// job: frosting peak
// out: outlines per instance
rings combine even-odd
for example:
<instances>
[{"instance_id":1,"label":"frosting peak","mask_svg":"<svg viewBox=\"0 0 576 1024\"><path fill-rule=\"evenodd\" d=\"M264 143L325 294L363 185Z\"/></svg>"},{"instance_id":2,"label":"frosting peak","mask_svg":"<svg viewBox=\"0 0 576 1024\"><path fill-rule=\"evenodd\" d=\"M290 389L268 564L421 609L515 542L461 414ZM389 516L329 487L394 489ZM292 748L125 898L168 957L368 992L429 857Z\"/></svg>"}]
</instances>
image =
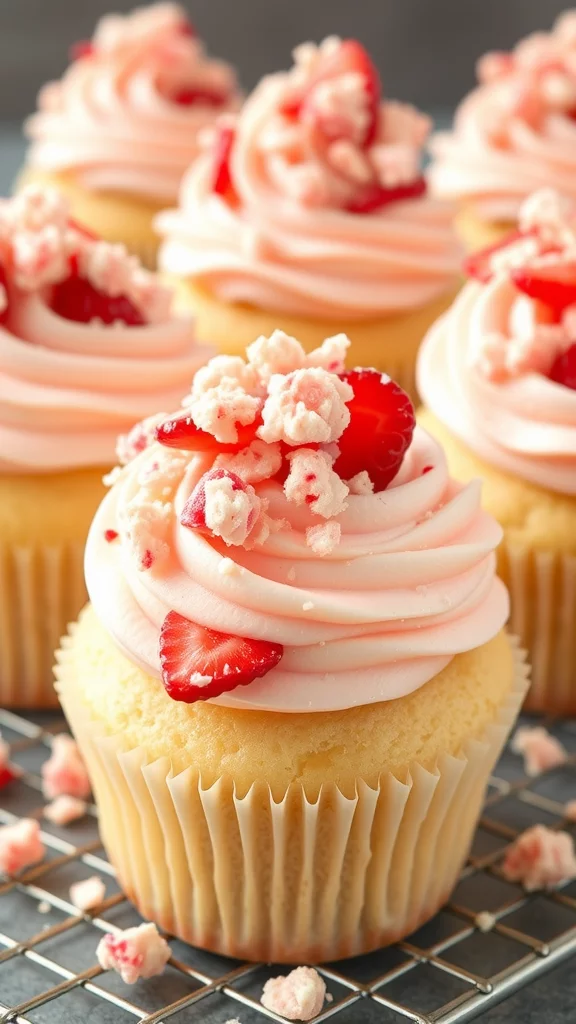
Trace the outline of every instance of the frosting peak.
<instances>
[{"instance_id":1,"label":"frosting peak","mask_svg":"<svg viewBox=\"0 0 576 1024\"><path fill-rule=\"evenodd\" d=\"M236 442L222 442L196 424L194 405L156 427L157 438L124 467L94 520L87 548L87 583L97 613L127 655L162 680L172 698L184 700L211 699L229 706L290 712L330 710L399 697L426 683L458 652L484 643L504 625L508 611L506 592L495 576L494 550L502 533L480 507L478 483L462 488L449 479L443 454L436 442L414 426L413 409L395 384L374 370L331 371L305 362L330 360L344 340L328 340L319 352L306 356L298 342L278 332L248 348L248 361L219 357L201 371L198 389L217 408L225 380L260 401L249 422L238 425ZM263 409L280 382L312 371L320 385L316 410L337 440L307 444L300 439L262 440ZM388 484L373 486L379 444L386 445L387 456L404 439ZM342 479L339 462L353 447L359 471L347 482ZM349 415L334 420L334 408L323 404L330 384ZM361 428L365 445L356 444L354 431ZM282 372L269 374L268 366L282 366ZM225 406L224 419L237 415Z\"/></svg>"},{"instance_id":2,"label":"frosting peak","mask_svg":"<svg viewBox=\"0 0 576 1024\"><path fill-rule=\"evenodd\" d=\"M182 183L179 210L159 215L158 230L167 237L161 253L161 263L168 272L197 279L227 301L246 301L261 307L305 315L360 318L429 301L448 289L457 271L457 247L450 228L451 210L428 198L420 168L422 150L430 128L430 120L408 105L381 100L380 76L360 43L331 37L318 46L308 42L295 50L293 69L263 79L234 121L228 118L202 137L203 153Z\"/></svg>"},{"instance_id":3,"label":"frosting peak","mask_svg":"<svg viewBox=\"0 0 576 1024\"><path fill-rule=\"evenodd\" d=\"M12 200L0 200L0 469L7 471L54 470L112 463L115 437L160 404L170 408L180 395L182 386L209 353L195 345L190 321L170 317L172 293L121 246L108 245L77 227L69 218L68 204L57 192L31 187Z\"/></svg>"},{"instance_id":4,"label":"frosting peak","mask_svg":"<svg viewBox=\"0 0 576 1024\"><path fill-rule=\"evenodd\" d=\"M437 134L430 147L435 158L429 176L432 192L439 197L472 201L478 214L490 220L515 221L522 199L538 188L550 186L576 199L576 11L569 11L558 18L550 33L535 33L519 43L511 53L497 52L486 54L478 63L479 85L461 103L456 113L452 132Z\"/></svg>"},{"instance_id":5,"label":"frosting peak","mask_svg":"<svg viewBox=\"0 0 576 1024\"><path fill-rule=\"evenodd\" d=\"M541 486L567 494L576 494L576 206L546 189L527 199L520 211L519 230L498 245L470 257L466 266L471 277L450 311L431 330L421 349L418 371L419 391L435 415L486 461Z\"/></svg>"},{"instance_id":6,"label":"frosting peak","mask_svg":"<svg viewBox=\"0 0 576 1024\"><path fill-rule=\"evenodd\" d=\"M80 44L75 50L76 58L60 81L47 84L39 94L38 112L29 118L25 129L32 142L28 157L31 166L50 172L73 172L88 189L127 192L160 201L174 201L182 175L198 153L197 135L222 111L238 109L241 97L234 74L227 64L209 59L189 23L184 8L172 3L159 3L122 15L109 15L101 19L90 42Z\"/></svg>"}]
</instances>

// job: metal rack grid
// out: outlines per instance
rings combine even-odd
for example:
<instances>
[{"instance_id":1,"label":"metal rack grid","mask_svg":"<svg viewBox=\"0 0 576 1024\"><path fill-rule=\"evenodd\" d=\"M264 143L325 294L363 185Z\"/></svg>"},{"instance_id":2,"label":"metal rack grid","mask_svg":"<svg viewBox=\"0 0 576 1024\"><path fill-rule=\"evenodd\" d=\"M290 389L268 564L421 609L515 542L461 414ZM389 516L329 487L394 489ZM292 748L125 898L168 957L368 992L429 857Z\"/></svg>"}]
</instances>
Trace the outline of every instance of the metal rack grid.
<instances>
[{"instance_id":1,"label":"metal rack grid","mask_svg":"<svg viewBox=\"0 0 576 1024\"><path fill-rule=\"evenodd\" d=\"M565 745L570 756L566 765L531 780L525 777L521 760L506 750L496 769L469 860L451 900L434 919L404 942L375 953L320 968L331 996L317 1022L335 1018L343 1024L459 1024L470 1020L576 952L576 882L570 883L555 891L529 894L504 880L498 866L507 844L528 826L539 822L555 828L575 829L563 817L564 803L576 797L576 723L546 723ZM48 852L44 861L15 880L0 883L0 1021L21 1024L77 1024L87 1016L92 1024L166 1023L175 1024L221 1024L236 1016L245 1024L281 1019L263 1008L259 1001L264 981L280 971L271 965L240 963L200 951L170 938L172 957L163 975L127 988L114 973L101 971L94 954L100 934L139 923L140 918L119 890L98 838L95 809L91 807L83 820L61 829L42 820L42 836ZM22 768L23 776L0 792L0 825L24 815L41 817L40 766L48 754L52 734L66 727L59 716L36 716L36 722L0 710L0 729L12 748L12 760ZM68 890L71 883L97 873L106 881L106 898L93 915L79 913L69 901ZM487 934L475 922L480 911L492 912L497 922Z\"/></svg>"}]
</instances>

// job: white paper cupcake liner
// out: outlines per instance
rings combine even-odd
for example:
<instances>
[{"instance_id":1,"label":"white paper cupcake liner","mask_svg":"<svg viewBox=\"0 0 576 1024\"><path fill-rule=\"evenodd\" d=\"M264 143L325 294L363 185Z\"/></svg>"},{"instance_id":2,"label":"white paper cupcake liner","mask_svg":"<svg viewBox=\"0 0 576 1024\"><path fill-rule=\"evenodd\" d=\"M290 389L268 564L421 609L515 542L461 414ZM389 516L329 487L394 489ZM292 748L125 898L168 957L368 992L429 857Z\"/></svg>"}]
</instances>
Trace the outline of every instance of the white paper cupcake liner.
<instances>
[{"instance_id":1,"label":"white paper cupcake liner","mask_svg":"<svg viewBox=\"0 0 576 1024\"><path fill-rule=\"evenodd\" d=\"M125 750L122 736L106 736L76 694L68 638L59 654L57 672L60 700L87 762L99 808L102 839L124 890L143 915L192 944L230 957L281 962L316 962L358 955L405 936L434 914L451 892L467 854L486 784L526 692L528 668L515 642L515 682L495 721L480 739L471 739L458 757L443 755L433 771L414 762L403 780L385 772L375 790L359 779L354 797L348 798L333 784L323 785L317 800L310 800L299 782L290 785L281 801L275 801L265 781L255 783L241 798L227 776L206 787L193 765L175 776L168 757L150 762L143 746Z\"/></svg>"},{"instance_id":2,"label":"white paper cupcake liner","mask_svg":"<svg viewBox=\"0 0 576 1024\"><path fill-rule=\"evenodd\" d=\"M0 704L4 707L35 708L56 707L58 702L54 687L53 674L54 652L67 625L79 612L86 600L83 567L84 544L44 546L13 546L0 543Z\"/></svg>"},{"instance_id":3,"label":"white paper cupcake liner","mask_svg":"<svg viewBox=\"0 0 576 1024\"><path fill-rule=\"evenodd\" d=\"M499 550L499 573L510 590L511 602L510 628L526 648L532 665L532 680L525 707L529 710L568 714L576 713L576 557L543 551L536 551L503 542Z\"/></svg>"}]
</instances>

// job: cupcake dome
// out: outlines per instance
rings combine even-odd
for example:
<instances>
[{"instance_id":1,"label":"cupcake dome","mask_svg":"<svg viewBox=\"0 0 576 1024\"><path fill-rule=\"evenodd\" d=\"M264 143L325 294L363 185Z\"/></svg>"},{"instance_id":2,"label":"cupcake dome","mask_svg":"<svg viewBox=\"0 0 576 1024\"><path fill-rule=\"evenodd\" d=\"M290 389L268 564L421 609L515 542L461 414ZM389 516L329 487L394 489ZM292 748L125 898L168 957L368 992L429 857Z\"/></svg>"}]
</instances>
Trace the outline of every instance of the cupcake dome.
<instances>
[{"instance_id":1,"label":"cupcake dome","mask_svg":"<svg viewBox=\"0 0 576 1024\"><path fill-rule=\"evenodd\" d=\"M26 122L26 132L31 142L23 181L42 179L61 188L70 197L75 217L110 241L123 241L150 262L156 243L150 220L157 210L175 200L182 175L197 155L199 134L223 111L237 109L241 99L235 76L227 64L209 59L188 20L185 10L176 4L160 3L123 15L108 15L99 22L91 41L80 44L73 50L74 61L60 81L49 83L40 91L37 112Z\"/></svg>"},{"instance_id":2,"label":"cupcake dome","mask_svg":"<svg viewBox=\"0 0 576 1024\"><path fill-rule=\"evenodd\" d=\"M359 364L376 365L412 385L414 352L426 323L454 288L458 272L458 249L451 230L452 208L428 197L419 164L430 126L429 120L409 105L382 100L378 73L360 43L331 37L317 47L306 43L295 51L292 70L264 78L236 119L224 119L205 142L205 149L182 183L179 209L161 214L156 223L165 240L160 255L161 270L182 282L182 300L191 302L198 315L198 332L228 351L231 343L240 352L258 335L281 325L311 349L344 324L352 339L352 358Z\"/></svg>"},{"instance_id":3,"label":"cupcake dome","mask_svg":"<svg viewBox=\"0 0 576 1024\"><path fill-rule=\"evenodd\" d=\"M58 692L93 778L105 843L124 887L143 913L197 945L231 955L281 960L326 959L360 953L405 934L434 912L453 884L468 847L488 775L525 690L524 672L502 628L508 614L507 593L493 572L500 528L481 508L478 483L462 487L451 481L440 445L414 424L413 406L399 387L376 370L343 370L348 339L338 335L307 355L299 342L279 331L250 345L246 358L219 356L197 373L183 411L157 425L155 441L125 466L94 519L87 548L86 573L92 603L60 651Z\"/></svg>"},{"instance_id":4,"label":"cupcake dome","mask_svg":"<svg viewBox=\"0 0 576 1024\"><path fill-rule=\"evenodd\" d=\"M479 248L501 238L515 224L522 201L533 192L543 187L552 187L576 199L576 24L576 12L570 11L560 17L550 33L535 33L519 43L512 52L487 53L478 63L479 85L461 104L456 113L452 132L438 134L432 141L433 161L429 175L432 194L458 202L461 209L459 224L463 237L471 249Z\"/></svg>"},{"instance_id":5,"label":"cupcake dome","mask_svg":"<svg viewBox=\"0 0 576 1024\"><path fill-rule=\"evenodd\" d=\"M83 546L92 514L103 494L102 474L115 462L116 438L153 411L172 408L184 385L210 352L196 345L190 322L170 317L171 293L120 247L112 247L83 232L70 220L67 202L57 193L31 188L16 198L0 202L0 565L0 698L3 704L53 700L50 684L51 657L60 632L81 606L85 592L82 574Z\"/></svg>"},{"instance_id":6,"label":"cupcake dome","mask_svg":"<svg viewBox=\"0 0 576 1024\"><path fill-rule=\"evenodd\" d=\"M499 246L470 258L468 266L471 278L449 313L433 328L423 346L419 364L419 386L428 410L420 419L444 444L452 472L460 479L482 476L485 506L504 526L504 542L499 551L500 572L511 588L512 626L531 651L534 680L528 706L543 710L573 711L576 706L575 590L576 522L576 349L573 341L576 306L576 208L550 191L543 191L528 199L520 212L519 231Z\"/></svg>"}]
</instances>

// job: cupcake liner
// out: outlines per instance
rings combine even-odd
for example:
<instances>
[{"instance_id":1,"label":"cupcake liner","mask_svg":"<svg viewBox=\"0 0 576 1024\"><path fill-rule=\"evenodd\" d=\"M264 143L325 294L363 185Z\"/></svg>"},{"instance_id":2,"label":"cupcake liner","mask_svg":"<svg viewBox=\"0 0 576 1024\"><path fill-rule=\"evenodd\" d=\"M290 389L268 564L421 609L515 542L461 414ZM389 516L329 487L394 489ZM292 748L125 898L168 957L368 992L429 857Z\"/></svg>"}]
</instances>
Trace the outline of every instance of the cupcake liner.
<instances>
[{"instance_id":1,"label":"cupcake liner","mask_svg":"<svg viewBox=\"0 0 576 1024\"><path fill-rule=\"evenodd\" d=\"M58 706L53 679L54 651L58 645L62 632L86 601L83 567L84 544L76 544L45 546L21 546L0 544L0 704L4 707L35 708Z\"/></svg>"},{"instance_id":2,"label":"cupcake liner","mask_svg":"<svg viewBox=\"0 0 576 1024\"><path fill-rule=\"evenodd\" d=\"M498 551L500 575L510 590L511 602L510 628L528 650L532 668L532 680L525 707L529 710L568 714L576 713L576 557L549 551L536 551L504 541Z\"/></svg>"},{"instance_id":3,"label":"cupcake liner","mask_svg":"<svg viewBox=\"0 0 576 1024\"><path fill-rule=\"evenodd\" d=\"M99 809L102 839L124 890L145 917L192 944L230 957L281 962L318 962L357 955L398 939L432 916L449 895L467 854L487 781L526 692L528 669L515 641L515 681L496 718L481 739L471 739L458 757L443 755L433 771L412 763L403 780L385 772L374 789L359 778L354 796L345 796L333 782L323 785L316 799L310 799L301 783L291 783L282 800L275 800L265 781L255 782L245 796L237 793L231 778L224 776L207 787L193 766L175 775L168 757L150 762L143 746L125 750L122 736L107 736L77 695L67 637L58 656L57 687L65 713L81 747L92 780Z\"/></svg>"}]
</instances>

